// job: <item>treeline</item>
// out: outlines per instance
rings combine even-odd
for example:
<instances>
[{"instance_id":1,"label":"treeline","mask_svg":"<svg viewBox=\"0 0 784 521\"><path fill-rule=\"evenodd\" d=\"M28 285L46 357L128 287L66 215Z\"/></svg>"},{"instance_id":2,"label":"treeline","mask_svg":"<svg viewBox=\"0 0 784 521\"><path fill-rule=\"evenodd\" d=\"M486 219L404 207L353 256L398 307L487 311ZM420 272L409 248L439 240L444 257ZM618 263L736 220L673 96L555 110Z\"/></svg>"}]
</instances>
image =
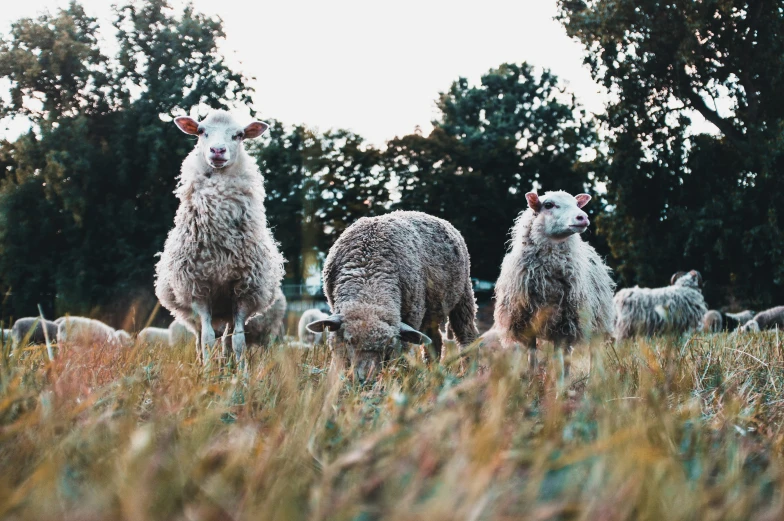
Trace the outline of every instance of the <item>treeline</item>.
<instances>
[{"instance_id":1,"label":"treeline","mask_svg":"<svg viewBox=\"0 0 784 521\"><path fill-rule=\"evenodd\" d=\"M272 124L267 138L248 144L266 179L268 215L287 260L287 282L298 283L309 275L343 229L360 217L401 209L421 210L448 219L464 234L472 257L473 277L495 280L513 219L525 205L524 193L533 188L591 192L594 231L589 240L607 256L622 285L661 285L678 269L700 268L708 282L707 293L710 305L779 303L783 296L779 205L784 191L779 173L783 106L776 96L783 39L781 3L703 2L684 2L560 2L561 19L569 32L584 43L593 75L614 94L604 117L589 118L554 75L525 64L503 64L472 84L461 77L438 96L433 132L396 137L377 149L349 130L316 131L271 120L272 113L258 115ZM13 142L0 143L0 287L4 292L3 317L29 315L40 302L48 314L88 313L115 320L133 307L144 313L153 308L153 268L178 204L173 193L181 161L193 144L171 124L171 117L197 107L202 116L211 108L232 108L252 101L247 78L227 67L216 46L225 37L220 20L195 12L191 6L173 10L165 0L143 0L115 9L116 55L104 56L98 44L98 24L75 2L57 13L17 21L0 46L0 74L11 81L11 97L0 108L0 115L30 118L34 129ZM715 125L720 134L689 135L689 116L698 113ZM717 112L709 96L734 102L733 108Z\"/></svg>"}]
</instances>

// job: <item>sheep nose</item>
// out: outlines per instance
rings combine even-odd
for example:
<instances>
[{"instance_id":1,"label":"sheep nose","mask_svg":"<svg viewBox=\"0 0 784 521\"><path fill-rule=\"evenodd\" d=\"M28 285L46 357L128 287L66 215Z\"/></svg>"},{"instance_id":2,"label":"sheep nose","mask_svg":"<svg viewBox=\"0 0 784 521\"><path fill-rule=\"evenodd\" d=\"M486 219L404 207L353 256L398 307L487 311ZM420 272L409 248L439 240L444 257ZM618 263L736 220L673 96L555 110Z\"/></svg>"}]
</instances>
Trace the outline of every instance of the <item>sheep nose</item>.
<instances>
[{"instance_id":1,"label":"sheep nose","mask_svg":"<svg viewBox=\"0 0 784 521\"><path fill-rule=\"evenodd\" d=\"M227 150L225 146L222 146L218 147L210 147L210 152L216 155L220 155L224 154Z\"/></svg>"}]
</instances>

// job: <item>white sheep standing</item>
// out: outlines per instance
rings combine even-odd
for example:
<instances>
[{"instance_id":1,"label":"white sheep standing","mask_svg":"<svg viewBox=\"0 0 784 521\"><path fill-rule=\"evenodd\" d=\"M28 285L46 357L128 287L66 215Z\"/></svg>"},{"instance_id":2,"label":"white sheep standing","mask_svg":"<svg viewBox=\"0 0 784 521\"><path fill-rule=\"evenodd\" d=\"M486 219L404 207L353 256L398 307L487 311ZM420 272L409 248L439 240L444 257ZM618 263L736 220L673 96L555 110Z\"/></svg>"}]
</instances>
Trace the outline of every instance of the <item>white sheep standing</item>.
<instances>
[{"instance_id":1,"label":"white sheep standing","mask_svg":"<svg viewBox=\"0 0 784 521\"><path fill-rule=\"evenodd\" d=\"M183 132L199 137L196 146L183 162L176 194L180 202L175 218L175 225L169 234L156 269L156 294L162 304L180 321L186 323L199 334L203 362L209 361L209 351L215 342L215 328L227 325L233 330L233 349L239 363L246 347L245 322L256 313L263 313L272 305L283 276L283 259L268 227L264 203L264 180L255 162L243 148L242 141L263 135L269 125L256 121L241 127L226 111L213 111L201 123L189 117L178 117L174 121Z\"/></svg>"},{"instance_id":2,"label":"white sheep standing","mask_svg":"<svg viewBox=\"0 0 784 521\"><path fill-rule=\"evenodd\" d=\"M137 343L147 344L168 345L169 343L169 331L168 329L153 327L146 327L137 334Z\"/></svg>"},{"instance_id":3,"label":"white sheep standing","mask_svg":"<svg viewBox=\"0 0 784 521\"><path fill-rule=\"evenodd\" d=\"M553 342L557 361L557 383L561 388L569 372L573 345L589 343L592 337L597 336L603 339L611 334L615 315L612 300L615 285L610 276L610 270L592 247L579 236L589 227L588 215L581 209L592 199L588 194L571 195L563 191L546 192L541 198L534 191L526 194L528 208L518 216L513 227L511 248L503 260L501 272L495 290L494 328L500 333L502 343L506 348L518 343L528 348L529 367L532 373L536 370L537 362L536 352L537 338Z\"/></svg>"},{"instance_id":4,"label":"white sheep standing","mask_svg":"<svg viewBox=\"0 0 784 521\"><path fill-rule=\"evenodd\" d=\"M677 272L671 279L672 285L658 288L645 288L635 287L622 289L614 296L617 318L615 329L615 339L621 340L638 336L651 336L659 334L682 334L701 329L703 318L707 311L707 307L700 289L702 277L695 269L688 272Z\"/></svg>"},{"instance_id":5,"label":"white sheep standing","mask_svg":"<svg viewBox=\"0 0 784 521\"><path fill-rule=\"evenodd\" d=\"M77 316L67 316L57 327L57 331L56 335L58 344L72 344L83 345L101 344L124 345L123 339L124 335L119 334L115 329L98 320Z\"/></svg>"},{"instance_id":6,"label":"white sheep standing","mask_svg":"<svg viewBox=\"0 0 784 521\"><path fill-rule=\"evenodd\" d=\"M301 343L313 345L320 344L324 334L311 332L306 328L309 323L328 318L329 315L318 309L313 308L305 311L300 318L298 325L298 338Z\"/></svg>"},{"instance_id":7,"label":"white sheep standing","mask_svg":"<svg viewBox=\"0 0 784 521\"><path fill-rule=\"evenodd\" d=\"M43 320L39 317L26 317L16 320L11 329L11 338L13 349L17 348L26 337L29 344L45 344L44 326L50 342L54 342L57 335L58 325L51 321Z\"/></svg>"},{"instance_id":8,"label":"white sheep standing","mask_svg":"<svg viewBox=\"0 0 784 521\"><path fill-rule=\"evenodd\" d=\"M447 221L421 212L397 211L382 216L361 218L346 229L330 250L323 269L324 291L333 314L327 318L310 323L307 327L311 332L335 331L334 347L341 354L347 354L359 381L369 380L385 360L401 352L401 341L413 344L431 344L434 357L440 358L442 345L439 326L448 320L448 327L454 334L459 346L465 346L477 339L476 306L470 276L470 259L463 236Z\"/></svg>"},{"instance_id":9,"label":"white sheep standing","mask_svg":"<svg viewBox=\"0 0 784 521\"><path fill-rule=\"evenodd\" d=\"M760 312L748 321L741 327L741 331L746 332L757 332L762 330L773 329L775 328L780 330L784 329L784 306L779 306Z\"/></svg>"}]
</instances>

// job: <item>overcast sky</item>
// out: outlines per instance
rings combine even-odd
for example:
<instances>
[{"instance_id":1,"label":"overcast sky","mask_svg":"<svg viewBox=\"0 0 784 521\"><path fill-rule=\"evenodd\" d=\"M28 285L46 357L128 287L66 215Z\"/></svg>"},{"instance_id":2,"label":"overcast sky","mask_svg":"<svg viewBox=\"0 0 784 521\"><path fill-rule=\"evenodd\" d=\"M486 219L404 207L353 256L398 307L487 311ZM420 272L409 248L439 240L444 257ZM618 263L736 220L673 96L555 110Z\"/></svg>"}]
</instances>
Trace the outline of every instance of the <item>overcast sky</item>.
<instances>
[{"instance_id":1,"label":"overcast sky","mask_svg":"<svg viewBox=\"0 0 784 521\"><path fill-rule=\"evenodd\" d=\"M198 11L221 16L227 36L221 51L248 76L256 76L256 107L263 117L274 117L286 123L303 123L322 130L339 127L353 130L377 145L388 139L412 132L418 124L427 133L435 112L435 97L461 75L477 82L482 73L502 63L527 61L539 67L549 68L563 80L589 112L602 112L605 96L582 63L583 49L568 38L562 26L554 20L555 0L486 0L480 3L451 0L402 0L386 3L348 0L268 1L248 2L241 0L193 0ZM12 21L67 6L67 0L6 1L0 13L0 31L6 34ZM81 0L88 13L99 18L105 38L112 39L110 0ZM0 131L5 137L17 132L13 125Z\"/></svg>"}]
</instances>

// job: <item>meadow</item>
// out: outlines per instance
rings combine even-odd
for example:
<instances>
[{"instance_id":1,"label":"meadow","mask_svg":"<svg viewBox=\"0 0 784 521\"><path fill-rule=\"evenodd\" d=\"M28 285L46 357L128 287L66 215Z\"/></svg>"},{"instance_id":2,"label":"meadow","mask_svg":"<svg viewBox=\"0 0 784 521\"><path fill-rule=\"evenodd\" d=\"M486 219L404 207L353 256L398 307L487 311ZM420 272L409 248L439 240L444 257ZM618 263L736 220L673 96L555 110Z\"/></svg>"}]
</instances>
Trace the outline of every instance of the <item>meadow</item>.
<instances>
[{"instance_id":1,"label":"meadow","mask_svg":"<svg viewBox=\"0 0 784 521\"><path fill-rule=\"evenodd\" d=\"M524 352L472 352L468 364L454 358L428 366L409 356L388 365L373 385L359 386L325 348L306 350L279 345L256 357L245 375L214 367L205 373L190 347L120 349L104 346L65 349L50 363L43 345L12 354L6 345L0 370L0 519L264 520L453 520L784 519L784 469L782 423L784 408L784 355L777 331L752 335L700 335L677 339L653 339L595 348L593 372L587 379L587 352L578 350L568 393L556 393L547 346L541 351L541 374L529 379Z\"/></svg>"}]
</instances>

